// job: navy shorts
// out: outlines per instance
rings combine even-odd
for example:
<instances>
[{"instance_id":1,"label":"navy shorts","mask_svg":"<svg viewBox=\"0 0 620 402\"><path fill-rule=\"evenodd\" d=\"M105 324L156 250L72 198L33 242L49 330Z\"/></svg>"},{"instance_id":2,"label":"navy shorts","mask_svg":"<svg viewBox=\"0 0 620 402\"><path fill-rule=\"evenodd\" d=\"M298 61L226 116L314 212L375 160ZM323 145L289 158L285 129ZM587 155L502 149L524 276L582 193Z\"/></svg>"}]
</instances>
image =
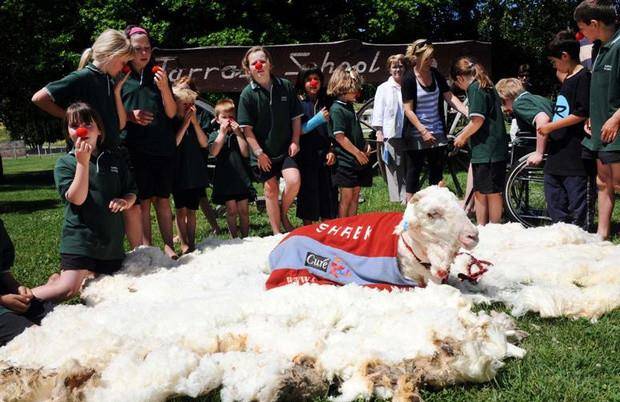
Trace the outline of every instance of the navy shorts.
<instances>
[{"instance_id":1,"label":"navy shorts","mask_svg":"<svg viewBox=\"0 0 620 402\"><path fill-rule=\"evenodd\" d=\"M122 266L123 259L106 260L102 260L80 255L73 254L61 253L61 270L79 270L86 269L95 273L111 275L119 271Z\"/></svg>"},{"instance_id":2,"label":"navy shorts","mask_svg":"<svg viewBox=\"0 0 620 402\"><path fill-rule=\"evenodd\" d=\"M506 161L498 161L500 162L482 163L472 163L473 179L473 187L474 191L485 194L503 193L505 185L506 175Z\"/></svg>"},{"instance_id":3,"label":"navy shorts","mask_svg":"<svg viewBox=\"0 0 620 402\"><path fill-rule=\"evenodd\" d=\"M600 160L603 164L607 164L620 163L620 151L592 151L587 148L583 147L582 150L582 159L592 160L596 159Z\"/></svg>"},{"instance_id":4,"label":"navy shorts","mask_svg":"<svg viewBox=\"0 0 620 402\"><path fill-rule=\"evenodd\" d=\"M173 192L173 197L176 209L186 208L192 210L198 210L199 206L200 198L204 196L205 191L204 188L195 188L193 189L178 190Z\"/></svg>"},{"instance_id":5,"label":"navy shorts","mask_svg":"<svg viewBox=\"0 0 620 402\"><path fill-rule=\"evenodd\" d=\"M272 163L270 171L265 171L261 170L258 166L253 166L252 169L253 175L255 180L263 183L274 177L278 180L282 175L282 171L286 169L293 168L298 169L297 162L292 158L287 155L280 160L277 158L272 158L271 161Z\"/></svg>"}]
</instances>

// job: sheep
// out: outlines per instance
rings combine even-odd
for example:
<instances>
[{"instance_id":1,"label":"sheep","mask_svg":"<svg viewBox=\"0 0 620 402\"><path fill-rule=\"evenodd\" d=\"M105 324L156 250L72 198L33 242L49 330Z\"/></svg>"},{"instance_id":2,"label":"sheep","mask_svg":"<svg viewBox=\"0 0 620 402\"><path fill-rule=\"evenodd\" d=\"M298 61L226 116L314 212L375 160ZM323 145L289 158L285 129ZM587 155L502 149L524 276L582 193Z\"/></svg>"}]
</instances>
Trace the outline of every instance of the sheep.
<instances>
[{"instance_id":1,"label":"sheep","mask_svg":"<svg viewBox=\"0 0 620 402\"><path fill-rule=\"evenodd\" d=\"M151 248L139 248L131 254L123 271L114 276L102 277L90 282L83 292L84 304L60 306L44 320L41 327L28 329L0 351L0 362L8 367L0 372L0 400L27 400L162 401L174 395L198 396L220 391L222 401L268 401L291 398L297 400L323 394L329 384L339 379L339 401L348 401L370 395L405 400L415 394L424 383L439 387L454 383L490 381L509 357L521 358L525 353L509 335L510 319L472 310L473 304L455 288L430 282L426 288L382 292L354 285L339 287L295 284L266 291L264 286L269 270L267 256L283 236L229 241L211 241L200 246L198 251L179 260L178 265L143 268L130 265L157 260L158 251Z\"/></svg>"},{"instance_id":2,"label":"sheep","mask_svg":"<svg viewBox=\"0 0 620 402\"><path fill-rule=\"evenodd\" d=\"M291 283L332 283L341 284L354 283L380 288L398 286L425 286L430 281L440 283L448 278L450 265L461 247L468 249L475 247L478 241L478 230L469 220L454 195L446 188L431 186L415 194L408 203L404 213L372 213L319 223L294 230L270 253L270 264L272 272L266 286L270 288Z\"/></svg>"}]
</instances>

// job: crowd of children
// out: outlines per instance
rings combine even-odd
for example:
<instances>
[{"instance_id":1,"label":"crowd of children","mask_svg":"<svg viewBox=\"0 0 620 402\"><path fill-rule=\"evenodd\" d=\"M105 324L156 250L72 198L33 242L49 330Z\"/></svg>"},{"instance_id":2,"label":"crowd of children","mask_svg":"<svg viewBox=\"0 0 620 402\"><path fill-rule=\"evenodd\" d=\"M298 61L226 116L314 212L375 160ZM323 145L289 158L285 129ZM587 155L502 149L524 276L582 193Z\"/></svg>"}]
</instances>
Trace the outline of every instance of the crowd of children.
<instances>
[{"instance_id":1,"label":"crowd of children","mask_svg":"<svg viewBox=\"0 0 620 402\"><path fill-rule=\"evenodd\" d=\"M63 119L73 149L57 161L54 171L56 186L65 209L60 244L60 273L52 275L46 283L31 289L21 286L9 272L14 258L14 248L0 220L0 345L6 342L29 326L37 324L54 303L78 294L85 281L99 274L111 274L119 270L125 255L123 244L126 235L131 247L152 244L150 205L154 205L166 255L176 259L170 194L174 199L176 226L183 254L196 249L196 211L202 207L214 230L220 231L205 194L209 181L204 152L216 159L211 202L225 207L230 236L247 237L250 230L249 203L257 196L251 181L262 182L268 218L274 234L293 229L287 211L297 199L297 216L306 224L320 220L356 215L361 187L371 186L370 146L364 138L354 105L364 82L357 69L342 65L334 70L328 83L317 65L305 65L294 84L272 74L272 57L264 47L251 47L241 61L250 81L241 93L238 109L230 98L218 101L213 118L197 112L195 101L198 95L187 78L170 84L166 72L153 63L151 38L145 28L130 25L124 32L107 29L83 55L78 70L36 92L32 101L47 113ZM411 128L424 142L446 130L439 123L431 129L423 124L430 119L416 108L428 94L430 101L447 100L468 115L470 121L453 143L458 148L469 143L477 223L501 222L509 137L505 128L504 111L514 114L520 130L537 134L536 148L528 163L538 166L547 153L544 169L545 193L550 217L555 221L570 222L589 230L593 223L594 188L598 184L598 235L609 238L615 191L620 185L620 47L614 6L610 0L585 0L575 9L574 18L581 32L596 45L592 73L580 66L579 45L572 32L559 32L548 46L548 55L563 83L554 107L546 98L531 94L518 79L501 79L495 87L482 65L471 57L461 57L452 64L451 77L455 85L466 93L470 104L465 108L453 95L432 64L432 43L417 40L408 53L419 64L416 71L402 74L407 57L394 54L388 62L392 79L384 97L395 96L403 78L401 103L393 101L388 114L406 120L412 113ZM389 139L405 137L403 125L380 116L373 119ZM394 164L394 201L401 201L403 173ZM279 201L281 179L286 183Z\"/></svg>"}]
</instances>

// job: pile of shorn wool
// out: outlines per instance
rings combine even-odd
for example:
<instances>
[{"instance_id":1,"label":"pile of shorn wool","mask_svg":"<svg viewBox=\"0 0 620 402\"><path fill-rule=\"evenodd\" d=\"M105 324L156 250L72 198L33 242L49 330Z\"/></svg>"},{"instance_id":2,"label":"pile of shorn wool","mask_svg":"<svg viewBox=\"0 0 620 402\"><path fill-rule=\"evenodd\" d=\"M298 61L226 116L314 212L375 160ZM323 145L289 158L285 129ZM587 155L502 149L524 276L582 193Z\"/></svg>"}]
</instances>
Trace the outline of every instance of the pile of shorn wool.
<instances>
[{"instance_id":1,"label":"pile of shorn wool","mask_svg":"<svg viewBox=\"0 0 620 402\"><path fill-rule=\"evenodd\" d=\"M177 395L197 396L219 391L222 401L268 401L280 399L301 400L326 394L331 383L335 400L349 401L374 395L395 400L411 400L423 384L440 387L455 383L490 381L510 356L522 357L525 352L510 342L520 335L507 315L472 311L472 302L451 286L430 285L423 290L385 292L354 286L291 285L264 291L268 253L281 238L271 238L205 243L198 253L183 258L177 263L169 263L157 249L143 248L131 254L122 273L94 281L88 285L83 294L85 305L63 305L45 319L42 327L29 329L0 351L0 364L6 367L0 374L0 400L158 401Z\"/></svg>"}]
</instances>

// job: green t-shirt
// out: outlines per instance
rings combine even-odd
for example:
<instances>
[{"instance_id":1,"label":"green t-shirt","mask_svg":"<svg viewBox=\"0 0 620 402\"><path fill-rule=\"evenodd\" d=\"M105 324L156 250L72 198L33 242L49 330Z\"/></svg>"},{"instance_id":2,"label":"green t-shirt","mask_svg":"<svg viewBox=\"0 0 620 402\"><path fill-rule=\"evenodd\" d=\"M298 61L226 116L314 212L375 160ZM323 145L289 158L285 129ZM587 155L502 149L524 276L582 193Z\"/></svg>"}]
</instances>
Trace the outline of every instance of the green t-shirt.
<instances>
[{"instance_id":1,"label":"green t-shirt","mask_svg":"<svg viewBox=\"0 0 620 402\"><path fill-rule=\"evenodd\" d=\"M590 92L590 101L591 137L586 136L583 141L583 145L589 149L595 151L616 151L620 150L620 136L617 137L615 141L609 144L603 144L600 137L601 129L604 124L620 107L620 30L618 30L610 40L602 45L593 64L592 70Z\"/></svg>"},{"instance_id":2,"label":"green t-shirt","mask_svg":"<svg viewBox=\"0 0 620 402\"><path fill-rule=\"evenodd\" d=\"M520 94L513 102L513 113L516 119L520 131L536 134L535 119L538 114L542 112L546 114L550 119L553 118L553 106L550 100L541 96L532 94L526 91Z\"/></svg>"},{"instance_id":3,"label":"green t-shirt","mask_svg":"<svg viewBox=\"0 0 620 402\"><path fill-rule=\"evenodd\" d=\"M467 95L469 102L469 117L478 116L484 118L484 123L478 131L470 137L469 142L471 150L471 163L489 163L507 160L508 156L508 137L505 130L504 119L499 96L494 88L486 89L481 89L478 82L474 80L467 90Z\"/></svg>"},{"instance_id":4,"label":"green t-shirt","mask_svg":"<svg viewBox=\"0 0 620 402\"><path fill-rule=\"evenodd\" d=\"M271 90L267 90L253 81L245 87L240 95L238 113L238 122L242 127L251 126L258 142L262 149L272 160L283 158L287 154L289 146L292 140L292 120L303 115L301 105L293 85L286 79L273 77ZM257 163L254 155L250 152L253 166Z\"/></svg>"},{"instance_id":5,"label":"green t-shirt","mask_svg":"<svg viewBox=\"0 0 620 402\"><path fill-rule=\"evenodd\" d=\"M100 116L103 122L105 134L105 145L112 150L120 144L120 125L114 98L114 81L110 76L100 70L92 64L89 64L84 68L73 72L60 80L49 83L45 88L56 104L65 109L73 103L81 101L90 105Z\"/></svg>"},{"instance_id":6,"label":"green t-shirt","mask_svg":"<svg viewBox=\"0 0 620 402\"><path fill-rule=\"evenodd\" d=\"M89 166L89 186L87 198L82 205L75 205L66 200L65 195L74 179L77 163L74 150L57 160L54 172L54 176L57 189L64 204L64 217L61 236L60 252L90 257L95 259L106 260L122 259L125 255L123 247L124 232L123 213L112 213L109 208L110 201L114 198L119 198L130 193L136 194L137 190L132 177L124 161L113 152L103 151L96 157L92 155Z\"/></svg>"},{"instance_id":7,"label":"green t-shirt","mask_svg":"<svg viewBox=\"0 0 620 402\"><path fill-rule=\"evenodd\" d=\"M9 273L12 266L14 262L15 256L15 251L14 246L5 228L3 221L0 218L0 277ZM0 315L11 312L11 310L0 305ZM6 289L3 289L0 281L0 295L7 293Z\"/></svg>"},{"instance_id":8,"label":"green t-shirt","mask_svg":"<svg viewBox=\"0 0 620 402\"><path fill-rule=\"evenodd\" d=\"M126 128L126 142L131 151L157 156L174 156L176 146L175 139L175 134L172 129L171 120L165 113L162 96L153 79L153 75L149 68L145 68L142 73L133 72L122 88L122 97L124 105L128 113L136 109L141 109L153 113L154 119L149 125L145 126L128 121Z\"/></svg>"},{"instance_id":9,"label":"green t-shirt","mask_svg":"<svg viewBox=\"0 0 620 402\"><path fill-rule=\"evenodd\" d=\"M343 102L336 100L330 108L330 116L328 124L328 132L330 137L333 138L334 149L337 159L338 166L359 169L363 168L356 159L354 155L345 150L336 140L336 135L340 133L344 134L354 146L361 151L365 151L366 142L356 113L352 104Z\"/></svg>"}]
</instances>

